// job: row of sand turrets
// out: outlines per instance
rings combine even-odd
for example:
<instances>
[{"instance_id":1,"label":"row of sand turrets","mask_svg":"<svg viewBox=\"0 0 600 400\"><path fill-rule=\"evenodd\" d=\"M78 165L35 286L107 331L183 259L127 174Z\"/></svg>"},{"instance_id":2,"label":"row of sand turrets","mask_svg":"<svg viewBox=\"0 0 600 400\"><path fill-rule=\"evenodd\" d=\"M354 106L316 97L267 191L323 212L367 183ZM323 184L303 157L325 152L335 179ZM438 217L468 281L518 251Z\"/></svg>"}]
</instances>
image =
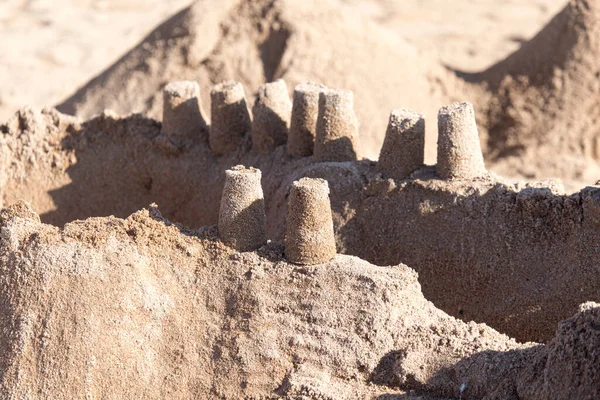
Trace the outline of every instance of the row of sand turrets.
<instances>
[{"instance_id":1,"label":"row of sand turrets","mask_svg":"<svg viewBox=\"0 0 600 400\"><path fill-rule=\"evenodd\" d=\"M285 255L289 262L305 265L312 265L328 262L336 256L336 249L332 215L329 197L329 187L327 181L320 179L302 178L291 185L285 241ZM221 200L218 224L218 229L221 240L230 247L242 252L255 250L267 243L266 230L267 232L263 190L261 184L261 170L238 165L226 171L226 178Z\"/></svg>"},{"instance_id":2,"label":"row of sand turrets","mask_svg":"<svg viewBox=\"0 0 600 400\"><path fill-rule=\"evenodd\" d=\"M242 83L229 81L215 85L211 92L211 123L208 127L200 96L199 83L192 81L172 82L164 87L163 132L171 138L192 137L201 137L207 133L211 150L219 156L235 152L246 134L251 133L253 151L265 154L272 152L276 147L286 145L287 153L294 157L312 156L316 162L330 161L335 162L352 161L358 158L357 142L359 128L354 109L353 92L329 88L323 85L308 83L297 85L290 100L285 82L281 79L260 86L250 115ZM438 138L437 175L443 179L470 179L483 176L487 173L483 159L473 106L465 102L442 107L438 115ZM391 111L385 138L378 162L378 169L391 178L404 179L424 164L425 138L425 123L423 115L409 110L400 109Z\"/></svg>"}]
</instances>

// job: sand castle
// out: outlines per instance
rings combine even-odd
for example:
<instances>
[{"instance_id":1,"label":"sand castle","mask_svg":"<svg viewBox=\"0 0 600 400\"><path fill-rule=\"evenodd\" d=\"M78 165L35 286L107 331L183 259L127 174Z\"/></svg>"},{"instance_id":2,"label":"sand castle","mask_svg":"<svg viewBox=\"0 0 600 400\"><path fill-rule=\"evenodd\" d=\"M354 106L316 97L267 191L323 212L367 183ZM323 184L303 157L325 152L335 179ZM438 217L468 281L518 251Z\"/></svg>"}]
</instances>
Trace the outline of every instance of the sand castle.
<instances>
[{"instance_id":1,"label":"sand castle","mask_svg":"<svg viewBox=\"0 0 600 400\"><path fill-rule=\"evenodd\" d=\"M40 397L78 396L163 398L168 397L199 398L370 399L399 396L424 399L479 398L526 398L530 399L593 398L599 394L600 304L584 303L575 315L562 323L547 345L519 344L485 325L458 321L433 306L421 293L416 273L405 265L379 267L351 256L338 255L335 260L312 266L297 266L283 260L283 247L273 242L257 251L240 253L222 244L217 231L209 226L193 231L165 219L154 205L123 219L107 217L69 223L60 229L43 223L27 203L19 202L0 211L0 260L4 270L0 286L5 295L0 302L0 349L4 355L0 368L0 392L3 396Z\"/></svg>"},{"instance_id":2,"label":"sand castle","mask_svg":"<svg viewBox=\"0 0 600 400\"><path fill-rule=\"evenodd\" d=\"M473 106L469 103L459 103L441 108L438 115L438 149L436 171L441 178L448 179L471 179L484 176L487 172L485 168Z\"/></svg>"},{"instance_id":3,"label":"sand castle","mask_svg":"<svg viewBox=\"0 0 600 400\"><path fill-rule=\"evenodd\" d=\"M486 116L480 123L474 107L444 94L438 112L437 165L426 165L431 106L394 110L384 119L370 115L361 136L385 135L378 162L360 158L359 116L371 111L358 95L328 81L327 86L296 82L308 68L301 62L291 65L282 53L289 43L299 61L311 60L298 43L319 31L289 29L290 10L310 15L303 6L230 1L209 11L199 3L160 29L169 33L182 24L191 29L205 15L232 27L236 12L250 19L212 49L201 47L193 35L180 35L165 57L168 69L171 51L187 54L186 65L191 71L201 62L228 65L227 43L246 34L263 50L261 61L266 78L247 91L241 82L227 80L212 86L210 126L203 115L205 86L215 78L163 83L162 122L139 115L123 117L108 111L85 121L50 110L23 109L0 130L0 201L2 292L11 294L0 299L0 349L7 354L0 363L0 391L23 397L40 392L54 398L58 386L72 397L103 397L110 381L112 394L127 398L151 394L155 397L280 398L381 398L414 389L427 398L594 398L600 396L599 328L600 186L589 186L568 196L560 179L524 182L497 177L483 160L501 130L507 139L503 152L512 153L521 123L512 130L489 129L489 121L504 120L494 101L519 95L503 71L462 78L432 66L434 82L460 80ZM598 1L573 0L547 30L567 26L578 53L585 50L597 19ZM101 80L108 88L127 73L127 63L108 72ZM160 73L138 100L152 105ZM73 366L72 381L54 372L56 364ZM290 75L293 105L277 71ZM378 42L372 54L402 51ZM520 74L515 56L504 63L515 77ZM493 74L503 91L495 93L485 86ZM566 82L565 91L551 94L567 102L573 81ZM256 16L269 20L268 29L254 31ZM336 14L330 24L333 30L349 16ZM426 92L429 84L416 79L410 83ZM160 48L164 35L157 35L150 43ZM541 74L538 88L545 88L547 75ZM89 98L101 96L96 82ZM125 59L142 57L136 48ZM259 93L249 102L245 93ZM582 141L588 149L588 130Z\"/></svg>"},{"instance_id":4,"label":"sand castle","mask_svg":"<svg viewBox=\"0 0 600 400\"><path fill-rule=\"evenodd\" d=\"M410 174L424 165L425 137L425 121L423 115L409 110L393 110L390 115L384 142L382 146L376 168L387 176L399 180L407 178Z\"/></svg>"},{"instance_id":5,"label":"sand castle","mask_svg":"<svg viewBox=\"0 0 600 400\"><path fill-rule=\"evenodd\" d=\"M319 112L319 93L326 89L325 86L309 82L310 83L300 84L295 87L293 95L293 106L289 134L287 141L287 153L296 157L305 157L313 154L317 127L317 120Z\"/></svg>"},{"instance_id":6,"label":"sand castle","mask_svg":"<svg viewBox=\"0 0 600 400\"><path fill-rule=\"evenodd\" d=\"M179 82L172 82L165 86L163 90L163 106L162 129L166 136L173 137L189 137L193 136L200 137L207 130L207 126L200 100L200 88L197 82L193 81L181 81Z\"/></svg>"},{"instance_id":7,"label":"sand castle","mask_svg":"<svg viewBox=\"0 0 600 400\"><path fill-rule=\"evenodd\" d=\"M353 94L351 91L330 89L319 93L318 114L313 156L316 161L352 161L357 159L357 153L356 149L358 132L358 122L353 109L354 105Z\"/></svg>"},{"instance_id":8,"label":"sand castle","mask_svg":"<svg viewBox=\"0 0 600 400\"><path fill-rule=\"evenodd\" d=\"M262 170L266 220L266 238L284 241L291 183L305 177L327 179L330 188L333 226L338 252L355 255L381 266L405 262L418 271L425 295L443 310L456 317L483 322L522 341L548 341L557 323L573 314L580 303L600 300L597 294L595 241L600 240L596 227L598 187L589 187L567 197L559 180L525 183L506 180L485 171L469 106L458 104L441 110L447 124L442 126L441 141L448 140L438 167L418 166L423 154L404 157L402 145L422 149L420 119L415 112L392 112L382 161L319 162L312 156L299 157L288 153L284 143L267 155L252 150L252 120L242 136L236 133L228 154L217 155L208 143L197 139L180 148L166 148L161 123L139 116L120 118L108 113L83 123L52 111L23 110L3 130L2 160L14 160L1 168L2 204L10 204L21 198L30 199L44 221L59 224L95 215L115 215L124 217L155 201L167 217L191 227L217 224L226 170L238 164ZM293 107L290 121L306 114L302 107ZM88 175L100 166L104 173L92 180ZM396 121L406 113L409 122L396 128ZM440 166L445 162L450 173L445 175ZM389 166L402 166L402 175ZM468 110L464 115L446 110Z\"/></svg>"},{"instance_id":9,"label":"sand castle","mask_svg":"<svg viewBox=\"0 0 600 400\"><path fill-rule=\"evenodd\" d=\"M264 153L269 153L277 147L286 143L287 141L291 115L292 104L289 98L288 91L285 82L281 79L261 86L257 95L255 103L252 109L253 120L252 129L252 142L254 150Z\"/></svg>"}]
</instances>

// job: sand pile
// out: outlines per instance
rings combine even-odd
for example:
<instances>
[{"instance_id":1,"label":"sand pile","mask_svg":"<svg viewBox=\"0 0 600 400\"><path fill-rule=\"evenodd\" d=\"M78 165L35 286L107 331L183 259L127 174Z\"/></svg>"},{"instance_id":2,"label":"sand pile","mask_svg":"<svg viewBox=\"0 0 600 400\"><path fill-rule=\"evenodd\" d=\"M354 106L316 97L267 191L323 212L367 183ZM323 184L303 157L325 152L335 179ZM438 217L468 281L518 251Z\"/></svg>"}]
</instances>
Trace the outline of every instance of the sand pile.
<instances>
[{"instance_id":1,"label":"sand pile","mask_svg":"<svg viewBox=\"0 0 600 400\"><path fill-rule=\"evenodd\" d=\"M599 107L597 99L600 94L600 63L596 56L600 50L600 0L573 0L541 31L512 55L482 73L467 76L468 80L486 84L492 95L486 115L482 120L489 134L487 147L489 159L500 162L497 167L500 172L515 172L522 176L535 177L546 175L566 177L592 182L598 178L600 153L598 138L600 126L597 116Z\"/></svg>"},{"instance_id":2,"label":"sand pile","mask_svg":"<svg viewBox=\"0 0 600 400\"><path fill-rule=\"evenodd\" d=\"M249 94L253 94L261 83L285 77L291 89L298 83L311 80L354 91L361 135L362 155L377 158L389 110L405 106L433 117L442 104L467 99L475 103L482 132L484 154L491 169L504 175L529 178L546 178L557 176L567 180L568 188L574 189L596 181L599 170L596 139L595 100L598 94L596 28L599 18L597 1L574 0L534 38L505 60L480 73L464 74L449 70L430 54L421 52L390 31L376 24L347 5L343 6L334 0L316 2L268 1L253 2L241 0L214 3L207 0L197 3L165 23L105 72L90 82L58 107L60 111L87 117L109 108L120 114L143 112L155 118L159 117L161 88L174 77L199 81L206 102L211 85L227 79L241 80ZM434 163L437 132L434 124L428 124L425 161Z\"/></svg>"},{"instance_id":3,"label":"sand pile","mask_svg":"<svg viewBox=\"0 0 600 400\"><path fill-rule=\"evenodd\" d=\"M4 396L20 397L203 398L329 398L366 399L416 388L425 398L457 396L462 385L464 398L558 398L568 390L582 397L598 395L598 356L600 309L596 304L586 305L578 315L560 325L556 338L547 345L520 345L484 325L458 321L437 309L421 295L416 273L406 266L377 267L357 258L338 255L333 261L313 266L297 266L284 261L282 246L272 242L255 252L238 253L220 243L215 228L186 229L163 218L157 208L137 212L126 219L94 218L68 224L62 229L40 223L25 203L2 210L1 244L2 292L11 294L0 301L1 390Z\"/></svg>"},{"instance_id":4,"label":"sand pile","mask_svg":"<svg viewBox=\"0 0 600 400\"><path fill-rule=\"evenodd\" d=\"M200 83L203 100L208 104L211 85L230 79L240 80L249 96L257 93L260 84L284 77L290 89L297 84L311 80L335 87L354 91L356 101L356 109L360 125L362 153L376 158L382 141L388 114L391 109L403 104L433 116L446 100L447 86L454 86L454 79L434 58L422 53L392 32L378 26L369 18L356 13L354 9L335 0L318 1L262 0L258 1L240 0L217 1L203 0L196 3L164 23L115 64L57 107L60 111L88 118L108 108L123 116L132 112L142 112L159 119L161 110L161 89L171 80L196 80ZM429 145L433 161L435 142L433 138ZM431 126L432 136L436 129Z\"/></svg>"}]
</instances>

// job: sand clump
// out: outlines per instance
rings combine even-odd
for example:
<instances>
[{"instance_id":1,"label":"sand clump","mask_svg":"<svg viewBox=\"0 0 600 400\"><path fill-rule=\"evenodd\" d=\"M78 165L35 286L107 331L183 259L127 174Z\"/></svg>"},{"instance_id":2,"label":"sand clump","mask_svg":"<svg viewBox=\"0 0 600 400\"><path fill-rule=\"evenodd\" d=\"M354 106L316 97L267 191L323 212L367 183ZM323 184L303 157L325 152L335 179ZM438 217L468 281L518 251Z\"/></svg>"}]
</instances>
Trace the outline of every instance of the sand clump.
<instances>
[{"instance_id":1,"label":"sand clump","mask_svg":"<svg viewBox=\"0 0 600 400\"><path fill-rule=\"evenodd\" d=\"M261 184L262 171L252 168L246 168L242 166L235 166L227 171L220 205L218 225L219 234L224 243L241 252L255 250L266 243L266 222L263 190Z\"/></svg>"},{"instance_id":2,"label":"sand clump","mask_svg":"<svg viewBox=\"0 0 600 400\"><path fill-rule=\"evenodd\" d=\"M384 142L382 146L377 164L377 168L387 176L399 180L407 178L413 172L424 165L425 141L425 120L423 115L409 110L399 109L401 110L393 110L390 114L388 125L385 136Z\"/></svg>"},{"instance_id":3,"label":"sand clump","mask_svg":"<svg viewBox=\"0 0 600 400\"><path fill-rule=\"evenodd\" d=\"M304 178L293 183L291 188L287 220L286 219L285 253L286 259L291 262L304 265L312 265L330 262L336 256L336 248L331 209L329 198L329 188L327 180Z\"/></svg>"},{"instance_id":4,"label":"sand clump","mask_svg":"<svg viewBox=\"0 0 600 400\"><path fill-rule=\"evenodd\" d=\"M594 110L598 109L597 99L600 89L597 72L600 66L596 57L600 44L599 28L600 18L600 1L576 0L570 2L533 38L504 60L478 74L467 75L467 79L478 84L484 83L489 89L491 97L484 122L488 135L487 154L490 160L499 163L499 173L513 172L528 177L553 176L568 177L592 183L598 174L598 162L599 157L597 136L600 129Z\"/></svg>"},{"instance_id":5,"label":"sand clump","mask_svg":"<svg viewBox=\"0 0 600 400\"><path fill-rule=\"evenodd\" d=\"M270 83L266 83L260 87L252 111L253 118L252 125L252 140L253 150L264 153L269 153L279 146L286 144L288 137L291 115L292 105L285 82L280 79Z\"/></svg>"}]
</instances>

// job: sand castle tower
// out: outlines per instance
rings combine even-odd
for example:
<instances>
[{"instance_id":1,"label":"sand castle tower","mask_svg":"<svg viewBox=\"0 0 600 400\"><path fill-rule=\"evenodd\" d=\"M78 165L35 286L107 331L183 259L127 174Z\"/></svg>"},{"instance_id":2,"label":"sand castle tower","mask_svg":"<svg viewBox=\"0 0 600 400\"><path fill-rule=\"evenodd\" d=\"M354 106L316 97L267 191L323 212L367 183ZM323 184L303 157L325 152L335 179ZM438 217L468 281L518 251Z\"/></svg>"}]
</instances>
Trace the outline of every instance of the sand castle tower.
<instances>
[{"instance_id":1,"label":"sand castle tower","mask_svg":"<svg viewBox=\"0 0 600 400\"><path fill-rule=\"evenodd\" d=\"M324 85L309 82L296 85L293 96L293 104L291 120L287 144L287 153L295 157L305 157L313 155L319 109L319 94L327 89Z\"/></svg>"},{"instance_id":2,"label":"sand castle tower","mask_svg":"<svg viewBox=\"0 0 600 400\"><path fill-rule=\"evenodd\" d=\"M244 89L241 83L233 81L226 81L214 86L211 92L211 122L209 138L210 147L213 152L220 155L231 153L237 149L245 134L251 131L251 120L246 101Z\"/></svg>"},{"instance_id":3,"label":"sand castle tower","mask_svg":"<svg viewBox=\"0 0 600 400\"><path fill-rule=\"evenodd\" d=\"M203 135L207 131L207 126L201 101L199 84L195 81L178 81L168 83L163 89L163 105L162 132L170 137L190 137Z\"/></svg>"},{"instance_id":4,"label":"sand castle tower","mask_svg":"<svg viewBox=\"0 0 600 400\"><path fill-rule=\"evenodd\" d=\"M314 148L314 159L317 161L351 161L357 159L358 121L353 108L354 99L352 91L330 89L319 93L319 110Z\"/></svg>"},{"instance_id":5,"label":"sand castle tower","mask_svg":"<svg viewBox=\"0 0 600 400\"><path fill-rule=\"evenodd\" d=\"M259 88L255 103L252 110L253 115L252 128L252 140L253 150L262 153L267 154L277 147L286 143L290 124L292 105L289 96L286 84L281 78L276 81L262 85Z\"/></svg>"},{"instance_id":6,"label":"sand castle tower","mask_svg":"<svg viewBox=\"0 0 600 400\"><path fill-rule=\"evenodd\" d=\"M305 265L313 265L328 262L336 256L336 249L331 208L329 197L329 187L327 181L320 179L303 178L292 184L289 200L285 242L285 256L289 262Z\"/></svg>"},{"instance_id":7,"label":"sand castle tower","mask_svg":"<svg viewBox=\"0 0 600 400\"><path fill-rule=\"evenodd\" d=\"M377 169L389 177L400 180L406 178L413 172L424 164L425 138L425 121L422 114L403 109L400 109L391 111L385 137L377 164Z\"/></svg>"},{"instance_id":8,"label":"sand castle tower","mask_svg":"<svg viewBox=\"0 0 600 400\"><path fill-rule=\"evenodd\" d=\"M438 139L437 172L438 176L444 179L470 179L483 176L487 173L484 162L472 103L464 102L442 107L439 111L438 118Z\"/></svg>"},{"instance_id":9,"label":"sand castle tower","mask_svg":"<svg viewBox=\"0 0 600 400\"><path fill-rule=\"evenodd\" d=\"M220 237L223 242L239 251L254 251L266 243L266 221L263 190L261 184L261 171L254 168L249 168L239 165L226 171L226 177L220 205L218 227Z\"/></svg>"}]
</instances>

